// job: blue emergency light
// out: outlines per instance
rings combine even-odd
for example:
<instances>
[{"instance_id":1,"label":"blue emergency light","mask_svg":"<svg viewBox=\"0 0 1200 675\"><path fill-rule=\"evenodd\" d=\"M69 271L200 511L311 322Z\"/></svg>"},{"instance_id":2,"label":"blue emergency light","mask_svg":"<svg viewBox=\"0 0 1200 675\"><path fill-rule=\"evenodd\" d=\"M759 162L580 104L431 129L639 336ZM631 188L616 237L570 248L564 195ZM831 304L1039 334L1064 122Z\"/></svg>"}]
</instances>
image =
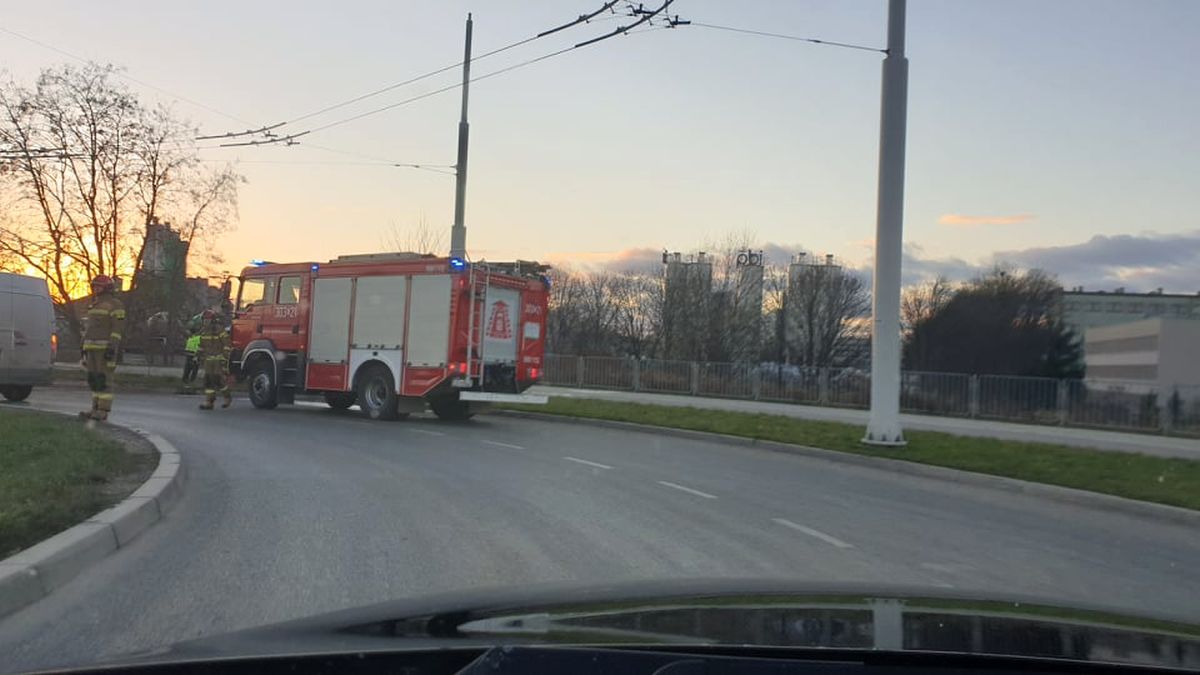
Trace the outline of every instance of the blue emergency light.
<instances>
[{"instance_id":1,"label":"blue emergency light","mask_svg":"<svg viewBox=\"0 0 1200 675\"><path fill-rule=\"evenodd\" d=\"M263 260L259 259L254 259L250 261L250 266L261 267L269 264L273 264L268 261Z\"/></svg>"},{"instance_id":2,"label":"blue emergency light","mask_svg":"<svg viewBox=\"0 0 1200 675\"><path fill-rule=\"evenodd\" d=\"M449 257L449 267L452 272L465 270L467 267L467 262L463 259L459 257Z\"/></svg>"}]
</instances>

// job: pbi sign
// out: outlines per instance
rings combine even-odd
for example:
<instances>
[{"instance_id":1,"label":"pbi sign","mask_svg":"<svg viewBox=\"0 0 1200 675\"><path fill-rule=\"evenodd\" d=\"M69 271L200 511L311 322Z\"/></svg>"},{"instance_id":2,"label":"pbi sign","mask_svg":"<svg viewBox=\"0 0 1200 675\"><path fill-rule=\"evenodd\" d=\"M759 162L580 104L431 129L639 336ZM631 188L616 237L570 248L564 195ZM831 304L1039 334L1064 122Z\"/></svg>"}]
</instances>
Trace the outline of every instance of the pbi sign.
<instances>
[{"instance_id":1,"label":"pbi sign","mask_svg":"<svg viewBox=\"0 0 1200 675\"><path fill-rule=\"evenodd\" d=\"M743 251L739 251L736 256L736 265L740 267L743 266L762 266L764 262L763 250L755 251L747 249Z\"/></svg>"}]
</instances>

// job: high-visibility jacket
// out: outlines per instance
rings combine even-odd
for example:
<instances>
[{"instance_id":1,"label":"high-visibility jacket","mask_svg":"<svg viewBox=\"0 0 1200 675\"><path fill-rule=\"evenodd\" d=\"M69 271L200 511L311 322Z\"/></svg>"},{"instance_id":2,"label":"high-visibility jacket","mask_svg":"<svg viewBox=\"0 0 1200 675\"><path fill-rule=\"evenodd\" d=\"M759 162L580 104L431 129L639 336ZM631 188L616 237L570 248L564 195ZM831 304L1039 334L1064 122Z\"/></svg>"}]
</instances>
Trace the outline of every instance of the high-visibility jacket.
<instances>
[{"instance_id":1,"label":"high-visibility jacket","mask_svg":"<svg viewBox=\"0 0 1200 675\"><path fill-rule=\"evenodd\" d=\"M194 356L198 351L200 347L201 336L198 334L194 334L189 336L185 343L185 352Z\"/></svg>"},{"instance_id":2,"label":"high-visibility jacket","mask_svg":"<svg viewBox=\"0 0 1200 675\"><path fill-rule=\"evenodd\" d=\"M125 312L123 304L113 293L109 292L94 297L87 310L83 347L85 351L102 351L111 349L115 351L123 335Z\"/></svg>"}]
</instances>

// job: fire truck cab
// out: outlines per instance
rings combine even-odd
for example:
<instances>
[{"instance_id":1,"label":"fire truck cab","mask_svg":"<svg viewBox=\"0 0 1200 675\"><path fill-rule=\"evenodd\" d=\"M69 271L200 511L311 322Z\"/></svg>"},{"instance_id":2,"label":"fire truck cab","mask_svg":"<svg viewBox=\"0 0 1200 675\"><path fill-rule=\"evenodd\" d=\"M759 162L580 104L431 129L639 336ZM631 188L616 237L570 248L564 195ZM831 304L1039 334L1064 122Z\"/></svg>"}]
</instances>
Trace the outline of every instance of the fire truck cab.
<instances>
[{"instance_id":1,"label":"fire truck cab","mask_svg":"<svg viewBox=\"0 0 1200 675\"><path fill-rule=\"evenodd\" d=\"M329 406L343 410L357 404L367 417L392 420L429 407L441 419L467 419L486 404L501 401L545 403L546 398L521 393L539 380L543 365L548 288L545 265L523 261L512 263L470 263L457 259L406 252L342 256L326 263L309 262L280 264L257 261L242 270L232 325L231 371L246 384L252 405L263 410L294 401L297 394L321 394Z\"/></svg>"}]
</instances>

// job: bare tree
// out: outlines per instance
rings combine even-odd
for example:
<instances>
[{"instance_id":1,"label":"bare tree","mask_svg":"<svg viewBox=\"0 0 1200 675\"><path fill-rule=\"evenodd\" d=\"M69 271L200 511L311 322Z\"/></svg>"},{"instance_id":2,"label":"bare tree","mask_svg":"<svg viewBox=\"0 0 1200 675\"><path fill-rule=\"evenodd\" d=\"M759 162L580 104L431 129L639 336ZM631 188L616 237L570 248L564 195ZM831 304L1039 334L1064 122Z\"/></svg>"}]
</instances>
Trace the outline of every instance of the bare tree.
<instances>
[{"instance_id":1,"label":"bare tree","mask_svg":"<svg viewBox=\"0 0 1200 675\"><path fill-rule=\"evenodd\" d=\"M573 354L582 353L584 340L581 332L583 309L582 297L583 291L583 280L582 276L565 267L555 267L548 275L551 281L549 297L549 310L547 320L547 350L552 353Z\"/></svg>"},{"instance_id":2,"label":"bare tree","mask_svg":"<svg viewBox=\"0 0 1200 675\"><path fill-rule=\"evenodd\" d=\"M904 289L901 299L901 308L902 328L906 335L910 334L914 327L941 311L954 295L954 289L947 278L940 275L934 279Z\"/></svg>"},{"instance_id":3,"label":"bare tree","mask_svg":"<svg viewBox=\"0 0 1200 675\"><path fill-rule=\"evenodd\" d=\"M798 365L827 367L843 363L859 338L853 321L867 315L870 305L868 292L862 279L831 260L824 264L795 264L790 267L786 304L789 349Z\"/></svg>"},{"instance_id":4,"label":"bare tree","mask_svg":"<svg viewBox=\"0 0 1200 675\"><path fill-rule=\"evenodd\" d=\"M765 338L763 345L763 358L781 364L789 362L787 313L786 309L787 303L788 271L786 267L770 266L764 270L763 317L763 334Z\"/></svg>"},{"instance_id":5,"label":"bare tree","mask_svg":"<svg viewBox=\"0 0 1200 675\"><path fill-rule=\"evenodd\" d=\"M655 353L661 334L663 298L663 282L661 275L655 276L631 273L612 276L609 287L613 303L613 329L620 353L637 358L647 357Z\"/></svg>"},{"instance_id":6,"label":"bare tree","mask_svg":"<svg viewBox=\"0 0 1200 675\"><path fill-rule=\"evenodd\" d=\"M235 215L237 175L227 168L209 175L199 170L191 131L163 109L147 110L130 91L112 79L113 67L91 64L80 68L65 66L44 70L31 90L11 82L0 84L0 190L7 202L0 220L0 264L44 275L59 306L87 292L87 280L98 273L122 278L132 276L139 267L145 244L145 224L166 215L189 223L188 238L226 226ZM77 334L81 324L73 312L62 313Z\"/></svg>"},{"instance_id":7,"label":"bare tree","mask_svg":"<svg viewBox=\"0 0 1200 675\"><path fill-rule=\"evenodd\" d=\"M1082 354L1079 336L1062 323L1057 314L1062 290L1056 279L1042 271L998 267L962 285L934 312L915 324L904 345L905 362L908 368L933 371L1051 377L1079 377L1082 373Z\"/></svg>"},{"instance_id":8,"label":"bare tree","mask_svg":"<svg viewBox=\"0 0 1200 675\"><path fill-rule=\"evenodd\" d=\"M707 298L707 321L703 327L707 334L703 358L720 361L746 360L756 354L760 340L757 317L761 315L761 286L744 267L746 261L739 262L739 255L753 249L757 236L749 229L729 233L715 241L706 243L707 258L712 261L712 276L710 292ZM754 325L747 326L748 315L752 313L755 318ZM759 306L748 311L757 300Z\"/></svg>"},{"instance_id":9,"label":"bare tree","mask_svg":"<svg viewBox=\"0 0 1200 675\"><path fill-rule=\"evenodd\" d=\"M547 327L547 347L550 352L566 354L609 354L642 358L658 353L663 333L664 282L661 276L642 272L576 271L559 265L550 272L550 308Z\"/></svg>"},{"instance_id":10,"label":"bare tree","mask_svg":"<svg viewBox=\"0 0 1200 675\"><path fill-rule=\"evenodd\" d=\"M447 228L437 228L430 224L424 215L421 215L415 224L405 228L401 228L394 223L390 224L384 239L384 246L391 250L426 254L443 255L449 249L449 237Z\"/></svg>"}]
</instances>

